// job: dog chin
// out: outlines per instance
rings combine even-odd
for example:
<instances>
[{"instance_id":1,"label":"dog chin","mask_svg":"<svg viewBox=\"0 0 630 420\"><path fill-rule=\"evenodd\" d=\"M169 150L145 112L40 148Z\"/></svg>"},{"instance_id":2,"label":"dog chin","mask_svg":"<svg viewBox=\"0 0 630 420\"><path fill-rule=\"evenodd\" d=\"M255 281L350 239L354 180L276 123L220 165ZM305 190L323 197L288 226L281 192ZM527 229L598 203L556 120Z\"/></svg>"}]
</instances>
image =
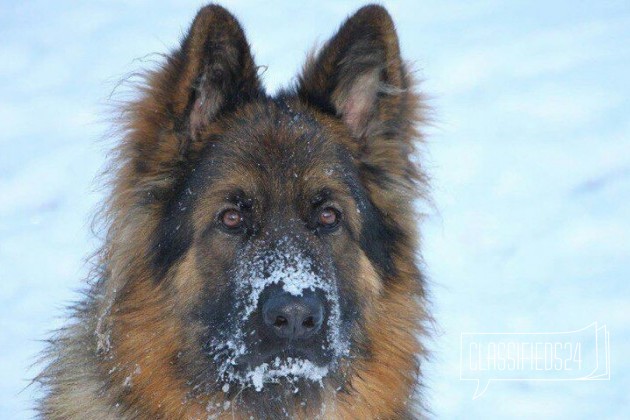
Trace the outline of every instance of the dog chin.
<instances>
[{"instance_id":1,"label":"dog chin","mask_svg":"<svg viewBox=\"0 0 630 420\"><path fill-rule=\"evenodd\" d=\"M258 392L262 391L266 385L275 384L285 384L293 386L296 390L300 383L307 383L318 384L323 387L323 380L328 375L331 368L329 364L321 365L315 363L308 359L290 357L282 358L277 356L272 360L258 365L245 371L241 378L245 385L250 385Z\"/></svg>"}]
</instances>

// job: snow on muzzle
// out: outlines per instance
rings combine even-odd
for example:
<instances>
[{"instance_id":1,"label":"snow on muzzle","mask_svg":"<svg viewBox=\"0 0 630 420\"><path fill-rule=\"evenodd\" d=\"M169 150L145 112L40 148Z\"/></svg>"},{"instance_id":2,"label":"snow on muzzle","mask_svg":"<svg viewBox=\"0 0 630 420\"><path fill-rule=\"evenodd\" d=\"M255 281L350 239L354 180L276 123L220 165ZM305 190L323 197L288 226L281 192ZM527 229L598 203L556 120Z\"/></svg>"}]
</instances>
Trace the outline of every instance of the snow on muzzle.
<instances>
[{"instance_id":1,"label":"snow on muzzle","mask_svg":"<svg viewBox=\"0 0 630 420\"><path fill-rule=\"evenodd\" d=\"M251 386L260 391L266 383L277 383L284 379L290 382L301 379L320 383L337 361L348 354L348 340L343 339L342 334L340 301L338 288L333 275L319 274L322 270L315 270L313 261L288 241L283 241L272 251L257 252L248 258L243 258L235 274L235 290L236 302L234 316L236 320L229 335L211 346L217 349L229 350L230 357L222 360L219 373L224 381L237 382L244 386ZM252 320L257 317L261 320L254 325L265 331L257 331L258 343L252 343L249 336L255 334L251 330ZM329 355L323 363L321 357L311 357L309 352L323 350ZM257 360L254 364L248 362L246 370L238 369L243 360ZM257 352L270 353L270 360L265 360ZM270 352L270 347L276 351Z\"/></svg>"}]
</instances>

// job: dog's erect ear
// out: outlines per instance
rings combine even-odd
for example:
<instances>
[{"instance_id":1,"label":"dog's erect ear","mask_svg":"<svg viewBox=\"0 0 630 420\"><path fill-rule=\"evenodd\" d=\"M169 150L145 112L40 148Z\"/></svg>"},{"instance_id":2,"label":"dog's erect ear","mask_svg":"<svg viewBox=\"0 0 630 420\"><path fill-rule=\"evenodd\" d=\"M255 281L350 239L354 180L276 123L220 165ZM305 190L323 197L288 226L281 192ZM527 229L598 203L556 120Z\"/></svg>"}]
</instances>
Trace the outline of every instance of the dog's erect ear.
<instances>
[{"instance_id":1,"label":"dog's erect ear","mask_svg":"<svg viewBox=\"0 0 630 420\"><path fill-rule=\"evenodd\" d=\"M376 130L391 129L393 125L398 124L402 106L406 106L408 80L400 54L397 36L393 22L387 11L382 6L370 5L359 10L344 23L336 35L324 45L317 55L309 59L299 80L298 91L300 98L342 119L356 138L372 134Z\"/></svg>"},{"instance_id":2,"label":"dog's erect ear","mask_svg":"<svg viewBox=\"0 0 630 420\"><path fill-rule=\"evenodd\" d=\"M261 94L261 89L256 67L243 31L237 20L226 9L212 4L200 10L179 50L172 56L175 67L173 74L175 78L170 95L172 110L181 127L187 129L193 137L206 124L217 116L221 111L232 109L237 105Z\"/></svg>"},{"instance_id":3,"label":"dog's erect ear","mask_svg":"<svg viewBox=\"0 0 630 420\"><path fill-rule=\"evenodd\" d=\"M166 191L171 189L192 155L205 147L203 132L210 123L241 104L264 95L250 49L240 24L228 11L219 6L211 5L200 10L179 48L167 56L165 62L158 68L148 73L142 96L130 104L123 115L126 132L121 148L121 160L128 163L125 175L118 176L126 187L136 191L156 188Z\"/></svg>"}]
</instances>

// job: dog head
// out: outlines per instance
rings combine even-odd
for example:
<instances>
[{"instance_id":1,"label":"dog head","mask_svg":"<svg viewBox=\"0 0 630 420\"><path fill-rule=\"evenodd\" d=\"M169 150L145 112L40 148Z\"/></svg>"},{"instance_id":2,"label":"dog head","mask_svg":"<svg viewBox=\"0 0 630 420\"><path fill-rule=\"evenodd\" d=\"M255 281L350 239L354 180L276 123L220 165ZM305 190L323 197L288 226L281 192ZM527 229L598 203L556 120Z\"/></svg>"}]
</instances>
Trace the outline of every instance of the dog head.
<instances>
[{"instance_id":1,"label":"dog head","mask_svg":"<svg viewBox=\"0 0 630 420\"><path fill-rule=\"evenodd\" d=\"M165 64L149 74L141 98L131 104L126 115L126 134L121 145L110 212L112 221L105 250L108 277L102 311L107 320L99 334L111 340L113 381L125 381L130 370L136 384L128 393L148 392L146 407L156 407L151 398L192 401L208 407L238 405L243 412L295 410L286 407L320 407L329 395L361 393L364 378L379 374L405 394L415 381L418 321L423 315L417 299L422 297L421 277L416 267L415 215L411 206L423 178L411 159L420 107L401 57L391 17L379 6L366 6L345 22L336 35L308 60L295 86L270 96L264 91L245 34L234 17L218 5L201 9L179 48L167 57ZM386 373L388 356L404 373ZM170 378L170 386L157 384L157 378Z\"/></svg>"}]
</instances>

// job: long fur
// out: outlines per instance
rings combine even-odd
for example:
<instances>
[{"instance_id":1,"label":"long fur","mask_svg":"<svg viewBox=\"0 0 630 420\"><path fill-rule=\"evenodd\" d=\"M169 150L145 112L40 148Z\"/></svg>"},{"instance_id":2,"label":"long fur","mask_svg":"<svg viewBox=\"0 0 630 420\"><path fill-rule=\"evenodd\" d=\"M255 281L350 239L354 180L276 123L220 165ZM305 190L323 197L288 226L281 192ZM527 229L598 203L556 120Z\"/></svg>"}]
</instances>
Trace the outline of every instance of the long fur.
<instances>
[{"instance_id":1,"label":"long fur","mask_svg":"<svg viewBox=\"0 0 630 420\"><path fill-rule=\"evenodd\" d=\"M362 245L364 253L359 267L363 282L356 293L367 298L363 324L370 355L350 361L350 377L342 392L328 390L323 394L324 418L416 418L422 414L423 401L419 397L421 362L428 353L422 343L428 318L424 277L419 268L417 221L414 200L426 194L426 175L411 158L423 137L416 127L425 120L426 108L401 57L394 25L388 13L380 6L365 6L346 22L335 37L309 58L296 86L270 99L262 89L244 34L235 18L218 5L202 8L179 49L170 54L158 69L148 72L138 98L125 108L121 122L123 137L110 168L111 193L103 212L107 234L95 264L98 268L82 300L71 308L68 325L54 334L43 357L46 367L36 379L46 392L38 407L40 417L55 419L86 418L102 419L185 418L207 417L208 403L224 404L229 401L221 395L204 395L194 398L171 361L181 348L191 344L179 330L180 303L173 295L179 286L155 282L157 276L175 280L182 272L193 273L190 254L177 243L168 252L155 247L153 239L164 230L170 239L166 214L208 146L204 140L220 132L224 120L236 111L258 118L278 103L310 112L315 123L325 127L351 155L351 165L360 177L360 186L375 208L373 224L382 226L381 230L365 230ZM246 418L233 403L225 417ZM292 409L292 416L306 418L313 413ZM170 262L157 275L155 260ZM178 299L194 299L192 290Z\"/></svg>"}]
</instances>

